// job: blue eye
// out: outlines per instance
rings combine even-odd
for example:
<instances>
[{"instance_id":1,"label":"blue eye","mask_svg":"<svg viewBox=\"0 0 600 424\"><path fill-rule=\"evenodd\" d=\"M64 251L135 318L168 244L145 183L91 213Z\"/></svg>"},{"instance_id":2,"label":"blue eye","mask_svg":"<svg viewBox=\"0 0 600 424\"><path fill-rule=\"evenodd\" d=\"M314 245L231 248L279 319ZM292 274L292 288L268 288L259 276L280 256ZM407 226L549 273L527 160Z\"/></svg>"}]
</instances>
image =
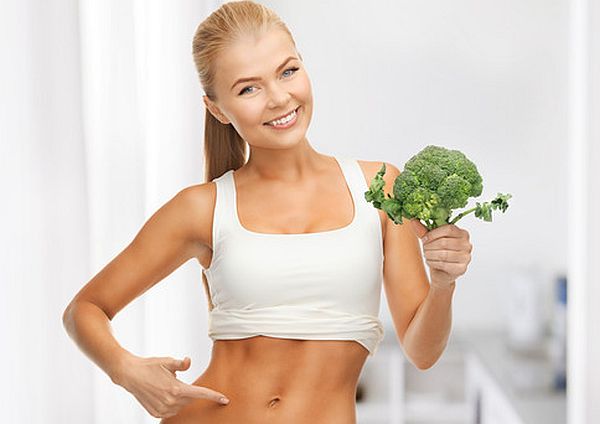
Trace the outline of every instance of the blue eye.
<instances>
[{"instance_id":1,"label":"blue eye","mask_svg":"<svg viewBox=\"0 0 600 424\"><path fill-rule=\"evenodd\" d=\"M287 69L282 73L284 74L289 71L293 71L292 75L295 72L300 69L297 67L291 67ZM247 86L242 89L239 94L245 94L247 89L254 87L252 86Z\"/></svg>"},{"instance_id":2,"label":"blue eye","mask_svg":"<svg viewBox=\"0 0 600 424\"><path fill-rule=\"evenodd\" d=\"M285 75L285 72L290 71L294 71L294 74L299 68L297 67L293 67L286 69L284 72Z\"/></svg>"}]
</instances>

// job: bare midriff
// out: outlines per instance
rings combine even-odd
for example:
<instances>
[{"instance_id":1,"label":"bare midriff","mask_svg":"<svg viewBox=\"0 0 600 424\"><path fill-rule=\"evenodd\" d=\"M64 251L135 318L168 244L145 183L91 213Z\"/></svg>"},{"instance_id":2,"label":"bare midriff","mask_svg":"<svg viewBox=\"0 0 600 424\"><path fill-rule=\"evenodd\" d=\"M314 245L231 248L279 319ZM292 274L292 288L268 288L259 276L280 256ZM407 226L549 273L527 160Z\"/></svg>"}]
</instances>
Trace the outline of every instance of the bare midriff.
<instances>
[{"instance_id":1,"label":"bare midriff","mask_svg":"<svg viewBox=\"0 0 600 424\"><path fill-rule=\"evenodd\" d=\"M357 383L368 354L367 349L356 341L348 340L306 340L284 339L262 336L256 336L245 339L231 340L216 340L213 344L211 360L203 374L191 384L209 388L226 395L230 401L226 406L211 400L197 399L181 409L177 415L161 420L165 424L356 424L355 404Z\"/></svg>"}]
</instances>

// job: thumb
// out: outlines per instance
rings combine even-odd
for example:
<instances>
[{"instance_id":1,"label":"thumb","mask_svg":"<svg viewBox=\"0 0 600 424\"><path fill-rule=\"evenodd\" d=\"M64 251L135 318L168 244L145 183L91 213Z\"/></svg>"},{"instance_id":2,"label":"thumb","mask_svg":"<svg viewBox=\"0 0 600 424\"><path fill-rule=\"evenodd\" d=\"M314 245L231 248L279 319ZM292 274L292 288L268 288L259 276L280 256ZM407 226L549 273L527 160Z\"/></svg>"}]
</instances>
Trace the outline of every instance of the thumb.
<instances>
[{"instance_id":1,"label":"thumb","mask_svg":"<svg viewBox=\"0 0 600 424\"><path fill-rule=\"evenodd\" d=\"M168 361L167 362L167 367L172 371L177 371L184 370L188 369L191 363L191 359L188 357L186 357L182 360L180 360L172 358Z\"/></svg>"},{"instance_id":2,"label":"thumb","mask_svg":"<svg viewBox=\"0 0 600 424\"><path fill-rule=\"evenodd\" d=\"M411 219L410 222L411 222L410 226L416 236L420 239L428 233L430 231L417 219Z\"/></svg>"}]
</instances>

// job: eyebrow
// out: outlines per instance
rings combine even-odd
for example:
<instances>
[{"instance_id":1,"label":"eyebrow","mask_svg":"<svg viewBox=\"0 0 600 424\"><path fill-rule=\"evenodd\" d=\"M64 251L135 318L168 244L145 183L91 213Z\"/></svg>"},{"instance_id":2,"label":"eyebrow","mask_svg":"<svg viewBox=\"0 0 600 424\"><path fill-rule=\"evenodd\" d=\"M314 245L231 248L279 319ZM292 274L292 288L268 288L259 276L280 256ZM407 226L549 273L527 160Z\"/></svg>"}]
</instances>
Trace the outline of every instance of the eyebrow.
<instances>
[{"instance_id":1,"label":"eyebrow","mask_svg":"<svg viewBox=\"0 0 600 424\"><path fill-rule=\"evenodd\" d=\"M246 78L241 78L236 81L231 87L232 90L237 84L244 82L259 80L262 78L258 77L248 77ZM297 59L297 57L293 56L289 56L289 57L285 59L283 63L277 67L276 72L277 72L285 66L289 61L293 59Z\"/></svg>"}]
</instances>

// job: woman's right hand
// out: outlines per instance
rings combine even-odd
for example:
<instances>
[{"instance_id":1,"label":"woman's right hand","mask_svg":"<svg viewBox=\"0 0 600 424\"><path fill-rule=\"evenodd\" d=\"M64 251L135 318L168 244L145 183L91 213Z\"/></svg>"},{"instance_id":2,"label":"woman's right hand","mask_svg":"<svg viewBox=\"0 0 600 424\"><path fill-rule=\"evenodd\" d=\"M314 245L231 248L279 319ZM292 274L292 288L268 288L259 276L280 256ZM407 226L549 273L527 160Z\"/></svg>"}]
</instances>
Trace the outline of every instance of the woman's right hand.
<instances>
[{"instance_id":1,"label":"woman's right hand","mask_svg":"<svg viewBox=\"0 0 600 424\"><path fill-rule=\"evenodd\" d=\"M151 357L147 358L134 356L128 359L117 384L121 386L131 393L152 416L158 418L167 418L175 415L186 405L194 400L199 398L212 400L221 404L227 404L228 402L221 402L221 398L226 398L225 394L206 388L184 383L177 379L175 372L188 369L191 363L191 359L187 357L182 360L178 360L170 357Z\"/></svg>"}]
</instances>

